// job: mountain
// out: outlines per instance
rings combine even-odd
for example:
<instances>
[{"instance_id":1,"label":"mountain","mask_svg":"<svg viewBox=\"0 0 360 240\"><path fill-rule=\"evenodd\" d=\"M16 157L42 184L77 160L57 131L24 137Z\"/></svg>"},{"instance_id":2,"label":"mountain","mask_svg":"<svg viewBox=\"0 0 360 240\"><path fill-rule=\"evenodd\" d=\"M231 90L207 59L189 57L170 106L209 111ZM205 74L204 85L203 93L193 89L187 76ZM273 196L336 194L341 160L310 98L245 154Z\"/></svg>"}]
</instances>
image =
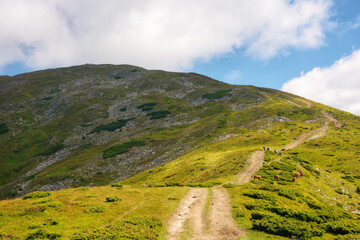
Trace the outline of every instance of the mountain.
<instances>
[{"instance_id":1,"label":"mountain","mask_svg":"<svg viewBox=\"0 0 360 240\"><path fill-rule=\"evenodd\" d=\"M211 219L215 208L222 212L229 211L228 218L232 216L238 226L247 231L249 239L323 238L328 239L356 239L360 233L359 214L360 158L359 117L291 94L272 89L226 84L196 73L176 73L146 69L128 65L84 65L72 67L46 70L13 76L0 76L0 199L26 196L22 199L0 201L0 237L32 239L36 237L50 238L95 239L98 233L108 236L122 232L132 232L123 239L149 234L148 239L165 238L166 229L173 238L170 228L175 209L191 209L197 198ZM181 234L205 236L201 229L189 224L192 230ZM208 223L209 230L221 228ZM224 222L231 226L226 219L208 222ZM179 216L195 214L181 212ZM228 233L241 234L228 229ZM258 174L262 179L251 178ZM25 222L19 227L16 222Z\"/></svg>"}]
</instances>

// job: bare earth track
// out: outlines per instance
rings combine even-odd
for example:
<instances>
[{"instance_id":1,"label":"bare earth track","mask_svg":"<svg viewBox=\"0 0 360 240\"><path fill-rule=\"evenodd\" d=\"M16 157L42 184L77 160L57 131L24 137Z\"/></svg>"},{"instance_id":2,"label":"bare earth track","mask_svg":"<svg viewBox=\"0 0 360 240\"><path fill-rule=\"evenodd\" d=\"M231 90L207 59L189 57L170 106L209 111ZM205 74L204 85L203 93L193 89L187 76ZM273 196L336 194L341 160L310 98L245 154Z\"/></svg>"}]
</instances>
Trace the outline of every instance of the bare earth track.
<instances>
[{"instance_id":1,"label":"bare earth track","mask_svg":"<svg viewBox=\"0 0 360 240\"><path fill-rule=\"evenodd\" d=\"M167 239L171 240L184 239L185 226L189 224L191 231L190 230L191 239L198 240L204 239L211 240L227 240L246 239L246 232L237 227L232 217L231 210L231 203L228 195L225 189L220 187L212 187L213 195L211 201L208 216L204 215L208 190L203 188L191 188L187 194L180 202L177 208L170 218L167 227L168 232ZM239 185L248 183L253 175L260 169L264 161L265 152L258 150L253 153L248 160L244 168L240 171L234 184ZM325 136L330 121L334 122L337 127L341 127L341 124L335 118L325 111L321 111L325 118L329 120L324 125L324 126L301 135L294 141L283 147L285 150L292 149L306 141ZM295 99L306 104L306 108L311 108L313 104L301 99Z\"/></svg>"}]
</instances>

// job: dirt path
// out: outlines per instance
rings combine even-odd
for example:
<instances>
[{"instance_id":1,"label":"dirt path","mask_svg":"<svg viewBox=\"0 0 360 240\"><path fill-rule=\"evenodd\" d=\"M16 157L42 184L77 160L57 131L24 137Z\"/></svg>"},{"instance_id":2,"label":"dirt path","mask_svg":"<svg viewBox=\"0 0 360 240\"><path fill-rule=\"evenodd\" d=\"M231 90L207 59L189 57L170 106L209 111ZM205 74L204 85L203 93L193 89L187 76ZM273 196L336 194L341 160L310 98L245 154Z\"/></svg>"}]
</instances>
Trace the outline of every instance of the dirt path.
<instances>
[{"instance_id":1,"label":"dirt path","mask_svg":"<svg viewBox=\"0 0 360 240\"><path fill-rule=\"evenodd\" d=\"M337 121L334 117L327 112L325 111L321 111L321 112L324 116L326 118L331 121L335 123L336 127L340 127L339 128L343 125L341 123Z\"/></svg>"},{"instance_id":2,"label":"dirt path","mask_svg":"<svg viewBox=\"0 0 360 240\"><path fill-rule=\"evenodd\" d=\"M309 102L305 100L297 98L295 98L296 100L302 102L306 104L307 108L311 108L312 106L313 105Z\"/></svg>"},{"instance_id":3,"label":"dirt path","mask_svg":"<svg viewBox=\"0 0 360 240\"><path fill-rule=\"evenodd\" d=\"M248 183L250 180L252 175L258 171L261 167L263 163L265 154L265 152L263 151L257 150L259 151L254 152L249 159L246 164L244 168L239 172L237 181L233 183L236 185L239 185Z\"/></svg>"},{"instance_id":4,"label":"dirt path","mask_svg":"<svg viewBox=\"0 0 360 240\"><path fill-rule=\"evenodd\" d=\"M238 228L235 223L232 217L231 208L231 203L228 194L224 188L218 188L214 187L216 188L212 188L213 192L213 198L212 198L209 212L210 226L209 224L210 229L210 233L206 237L202 236L203 237L198 239L225 240L234 240L239 239L239 236L245 236L245 231Z\"/></svg>"},{"instance_id":5,"label":"dirt path","mask_svg":"<svg viewBox=\"0 0 360 240\"><path fill-rule=\"evenodd\" d=\"M231 203L226 190L220 187L212 187L213 195L210 204L208 216L204 216L206 201L208 190L204 188L191 188L184 198L180 202L177 208L170 218L167 227L168 234L166 237L170 240L183 239L187 237L187 235L191 235L190 239L197 240L201 240L205 239L210 240L234 240L239 239L239 236L245 235L245 231L240 230L236 225L232 217L231 210ZM209 222L209 230L206 230L206 222ZM189 230L186 226L190 226Z\"/></svg>"},{"instance_id":6,"label":"dirt path","mask_svg":"<svg viewBox=\"0 0 360 240\"><path fill-rule=\"evenodd\" d=\"M203 215L203 211L205 204L208 190L203 188L191 188L185 196L180 202L176 210L171 216L167 226L167 230L169 234L167 235L167 239L172 240L179 239L183 234L186 223L190 220L193 220L188 224L190 224L195 235L200 235L203 231L204 222Z\"/></svg>"}]
</instances>

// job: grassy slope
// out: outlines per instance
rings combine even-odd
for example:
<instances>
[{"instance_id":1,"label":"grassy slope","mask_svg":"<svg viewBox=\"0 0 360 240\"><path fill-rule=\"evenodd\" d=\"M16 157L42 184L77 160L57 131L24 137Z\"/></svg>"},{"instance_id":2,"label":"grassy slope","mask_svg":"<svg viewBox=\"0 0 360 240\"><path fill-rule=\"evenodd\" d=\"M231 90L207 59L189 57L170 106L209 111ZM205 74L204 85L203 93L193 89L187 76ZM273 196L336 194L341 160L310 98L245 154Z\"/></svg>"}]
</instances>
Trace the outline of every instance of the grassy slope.
<instances>
[{"instance_id":1,"label":"grassy slope","mask_svg":"<svg viewBox=\"0 0 360 240\"><path fill-rule=\"evenodd\" d=\"M151 233L149 225L161 223L162 224L166 221L188 189L184 188L179 189L169 188L156 189L152 188L134 188L130 186L125 186L121 189L109 186L102 187L82 188L69 189L53 192L50 197L35 199L27 199L5 200L0 202L0 236L7 236L11 239L19 238L24 239L41 230L45 234L58 234L64 239L72 239L88 237L94 234L95 229L106 234L105 227L120 225L127 221L133 222L130 224L126 225L127 229L112 229L112 234L131 236L131 233L138 237L142 230L149 228L148 239L164 239L164 225L156 226ZM115 202L106 202L106 197L115 197L119 197L123 200Z\"/></svg>"},{"instance_id":2,"label":"grassy slope","mask_svg":"<svg viewBox=\"0 0 360 240\"><path fill-rule=\"evenodd\" d=\"M43 203L46 210L41 213L29 209L39 204L31 205L36 200L9 200L0 202L0 233L13 234L23 238L41 229L49 233L63 233L63 237L71 236L76 232L82 232L85 228L96 229L101 232L105 229L116 229L116 222L121 223L132 216L144 216L155 217L164 224L169 215L186 191L185 187L152 188L147 186L158 186L182 184L189 185L211 186L222 183L232 182L250 154L264 145L279 149L294 140L301 134L322 126L323 117L319 109L331 111L340 122L346 122L348 126L344 128L337 128L331 123L325 137L312 140L284 153L281 160L265 166L257 173L264 177L264 182L251 182L247 185L229 188L232 199L234 217L238 224L250 231L249 239L285 239L282 237L251 230L254 224L267 223L268 216L286 224L287 229L293 226L303 226L302 233L322 231L326 239L343 238L330 232L346 231L359 224L359 218L348 211L359 209L359 195L355 189L360 186L359 149L360 141L358 140L360 121L358 117L316 103L308 110L302 102L269 89L260 89L268 100L240 111L230 111L230 104L240 102L234 97L225 102L212 102L193 107L188 106L187 102L151 95L141 98L142 102L159 102L155 107L164 106L175 115L186 111L190 119L200 117L198 122L169 127L153 124L132 134L146 141L148 146L163 146L164 150L158 154L166 154L165 148L173 142L181 141L192 145L193 149L168 163L144 172L124 181L126 187L120 190L106 186L86 189L71 189L53 192L52 199L53 204ZM122 143L122 140L114 140L103 145L79 148L67 158L33 177L41 183L52 177L63 177L83 164L85 160L97 155L101 155L103 150L114 144ZM322 222L304 221L295 218L297 212L304 212L315 217L333 216L337 217L327 221L334 225L329 226ZM240 93L241 103L245 103L249 94L250 99L258 93L256 89L251 87ZM293 215L286 218L270 209L268 205L284 208ZM105 213L83 213L84 210L95 206L106 207ZM94 184L105 184L112 180L106 175L98 175ZM113 203L104 203L107 196L120 196L124 201ZM300 169L306 174L294 183L291 181L294 172ZM191 98L199 98L210 89L192 92ZM34 137L47 139L46 133L37 132L30 128ZM278 155L267 152L265 162L277 159ZM133 212L123 215L128 207L134 207L135 203L138 207ZM51 227L46 219L53 219L60 223ZM356 239L357 234L346 234L343 239ZM31 135L24 135L20 143L25 145ZM287 118L292 121L278 122L278 116ZM277 182L273 179L274 174L281 175L281 181ZM157 232L163 236L164 225L157 228ZM146 230L146 225L138 223L141 228L133 231ZM143 119L136 119L135 124L141 126ZM163 72L154 72L154 77L162 76ZM13 164L15 169L20 167L12 157ZM94 183L94 179L85 180L85 184ZM299 107L286 100L290 100L305 107ZM146 218L135 221L147 222ZM177 88L175 83L168 88ZM174 149L175 153L182 149ZM224 135L228 138L221 140ZM7 141L5 137L0 141Z\"/></svg>"}]
</instances>

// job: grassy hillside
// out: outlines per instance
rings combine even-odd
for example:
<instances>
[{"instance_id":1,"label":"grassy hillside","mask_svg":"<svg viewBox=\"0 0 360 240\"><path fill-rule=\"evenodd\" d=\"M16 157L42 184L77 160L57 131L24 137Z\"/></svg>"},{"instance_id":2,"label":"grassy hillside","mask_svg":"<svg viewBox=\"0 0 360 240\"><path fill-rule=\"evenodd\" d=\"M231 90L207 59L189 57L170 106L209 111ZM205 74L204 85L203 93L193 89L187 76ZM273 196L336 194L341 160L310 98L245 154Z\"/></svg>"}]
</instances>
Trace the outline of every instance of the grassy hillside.
<instances>
[{"instance_id":1,"label":"grassy hillside","mask_svg":"<svg viewBox=\"0 0 360 240\"><path fill-rule=\"evenodd\" d=\"M360 151L360 117L275 90L245 86L234 86L219 82L198 74L151 71L128 65L87 65L75 67L42 71L10 77L0 77L0 198L26 197L0 201L0 236L6 239L34 239L38 238L59 239L106 239L119 234L124 238L165 239L167 220L190 187L211 187L223 185L231 197L233 217L238 225L247 230L249 239L356 239L360 237ZM233 185L239 172L247 166L250 156L264 146L271 148L266 152L263 166L257 173L264 181L252 180L247 184L239 186ZM305 142L292 149L284 150L285 146L304 134L317 129L325 129L325 135ZM39 198L39 194L24 195L37 190L59 190ZM324 111L342 124L338 128L332 121L328 126ZM293 181L294 173L302 170L303 176ZM119 181L124 188L107 185ZM275 154L274 149L283 152ZM277 173L279 180L273 178Z\"/></svg>"}]
</instances>

